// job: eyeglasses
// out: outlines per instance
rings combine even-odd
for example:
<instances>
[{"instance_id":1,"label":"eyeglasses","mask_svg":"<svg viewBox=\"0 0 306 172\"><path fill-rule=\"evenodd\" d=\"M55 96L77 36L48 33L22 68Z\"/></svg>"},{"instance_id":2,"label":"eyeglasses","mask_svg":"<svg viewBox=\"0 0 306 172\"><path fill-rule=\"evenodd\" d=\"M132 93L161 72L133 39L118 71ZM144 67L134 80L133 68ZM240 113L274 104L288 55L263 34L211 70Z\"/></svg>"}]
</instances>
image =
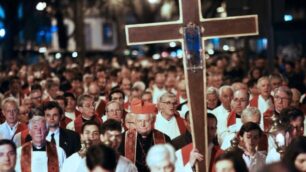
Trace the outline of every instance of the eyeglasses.
<instances>
[{"instance_id":1,"label":"eyeglasses","mask_svg":"<svg viewBox=\"0 0 306 172\"><path fill-rule=\"evenodd\" d=\"M274 98L277 102L278 100L285 101L289 101L289 98L285 97L275 96Z\"/></svg>"},{"instance_id":2,"label":"eyeglasses","mask_svg":"<svg viewBox=\"0 0 306 172\"><path fill-rule=\"evenodd\" d=\"M14 113L14 114L18 113L18 109L14 109L12 110L5 110L6 113Z\"/></svg>"},{"instance_id":3,"label":"eyeglasses","mask_svg":"<svg viewBox=\"0 0 306 172\"><path fill-rule=\"evenodd\" d=\"M168 101L166 102L161 102L163 103L169 106L169 105L176 106L177 104L177 102L172 102Z\"/></svg>"},{"instance_id":4,"label":"eyeglasses","mask_svg":"<svg viewBox=\"0 0 306 172\"><path fill-rule=\"evenodd\" d=\"M88 108L95 108L95 104L90 104L92 105L84 105L81 107Z\"/></svg>"}]
</instances>

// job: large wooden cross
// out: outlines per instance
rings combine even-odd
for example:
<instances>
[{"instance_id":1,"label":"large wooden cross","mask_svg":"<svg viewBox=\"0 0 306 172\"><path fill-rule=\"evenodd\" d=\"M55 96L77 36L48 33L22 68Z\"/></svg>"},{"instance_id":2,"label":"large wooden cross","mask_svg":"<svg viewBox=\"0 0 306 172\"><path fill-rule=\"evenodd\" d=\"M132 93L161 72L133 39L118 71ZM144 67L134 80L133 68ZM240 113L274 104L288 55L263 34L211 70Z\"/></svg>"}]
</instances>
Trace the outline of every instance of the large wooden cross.
<instances>
[{"instance_id":1,"label":"large wooden cross","mask_svg":"<svg viewBox=\"0 0 306 172\"><path fill-rule=\"evenodd\" d=\"M204 30L201 35L202 39L202 45L204 45L204 40L215 37L232 37L252 35L258 35L258 28L257 15L252 15L235 17L204 19L202 18L200 0L179 0L180 17L178 21L157 23L144 24L128 25L126 27L126 36L128 45L147 44L177 41L182 43L182 48L186 53L186 47L184 43L186 42L182 33L183 28L191 24L198 26ZM204 63L203 67L193 68L188 67L188 61L185 53L184 58L183 56L185 77L187 82L187 93L190 106L191 124L193 140L193 145L204 155L206 160L197 164L197 171L204 172L208 172L207 151L207 133L206 106L206 79L205 62L204 53L201 57ZM201 52L205 52L203 47Z\"/></svg>"}]
</instances>

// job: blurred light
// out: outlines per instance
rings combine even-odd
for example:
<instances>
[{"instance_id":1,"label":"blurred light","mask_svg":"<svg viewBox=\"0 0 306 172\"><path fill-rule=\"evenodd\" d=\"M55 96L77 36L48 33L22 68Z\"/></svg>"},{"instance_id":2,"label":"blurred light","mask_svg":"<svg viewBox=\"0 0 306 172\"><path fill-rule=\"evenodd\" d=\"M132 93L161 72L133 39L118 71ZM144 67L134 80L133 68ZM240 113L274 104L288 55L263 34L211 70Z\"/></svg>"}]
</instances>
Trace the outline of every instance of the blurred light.
<instances>
[{"instance_id":1,"label":"blurred light","mask_svg":"<svg viewBox=\"0 0 306 172\"><path fill-rule=\"evenodd\" d=\"M161 54L162 57L165 58L169 56L169 53L165 51L164 50Z\"/></svg>"},{"instance_id":2,"label":"blurred light","mask_svg":"<svg viewBox=\"0 0 306 172\"><path fill-rule=\"evenodd\" d=\"M292 21L293 20L293 16L291 15L284 15L284 21L289 22L287 21Z\"/></svg>"},{"instance_id":3,"label":"blurred light","mask_svg":"<svg viewBox=\"0 0 306 172\"><path fill-rule=\"evenodd\" d=\"M174 51L170 53L170 56L174 58L177 57L177 53Z\"/></svg>"},{"instance_id":4,"label":"blurred light","mask_svg":"<svg viewBox=\"0 0 306 172\"><path fill-rule=\"evenodd\" d=\"M56 26L51 26L51 27L50 31L53 32L57 32L58 31L58 27Z\"/></svg>"},{"instance_id":5,"label":"blurred light","mask_svg":"<svg viewBox=\"0 0 306 172\"><path fill-rule=\"evenodd\" d=\"M38 2L36 6L36 10L41 11L43 11L46 7L47 6L46 2Z\"/></svg>"},{"instance_id":6,"label":"blurred light","mask_svg":"<svg viewBox=\"0 0 306 172\"><path fill-rule=\"evenodd\" d=\"M177 53L177 57L180 58L184 57L183 56L183 52L182 49L178 49L176 53Z\"/></svg>"},{"instance_id":7,"label":"blurred light","mask_svg":"<svg viewBox=\"0 0 306 172\"><path fill-rule=\"evenodd\" d=\"M40 47L38 51L40 52L38 53L44 53L48 50L47 49L46 47Z\"/></svg>"},{"instance_id":8,"label":"blurred light","mask_svg":"<svg viewBox=\"0 0 306 172\"><path fill-rule=\"evenodd\" d=\"M78 53L77 52L73 52L72 55L73 58L77 58L78 57Z\"/></svg>"},{"instance_id":9,"label":"blurred light","mask_svg":"<svg viewBox=\"0 0 306 172\"><path fill-rule=\"evenodd\" d=\"M160 59L160 54L154 54L153 57L154 60L156 60Z\"/></svg>"},{"instance_id":10,"label":"blurred light","mask_svg":"<svg viewBox=\"0 0 306 172\"><path fill-rule=\"evenodd\" d=\"M62 57L61 53L56 53L55 56L56 59L60 59Z\"/></svg>"},{"instance_id":11,"label":"blurred light","mask_svg":"<svg viewBox=\"0 0 306 172\"><path fill-rule=\"evenodd\" d=\"M125 51L124 49L124 55L126 56L130 55L130 50L126 49Z\"/></svg>"},{"instance_id":12,"label":"blurred light","mask_svg":"<svg viewBox=\"0 0 306 172\"><path fill-rule=\"evenodd\" d=\"M212 49L208 49L207 51L209 55L213 55L214 54L214 50Z\"/></svg>"},{"instance_id":13,"label":"blurred light","mask_svg":"<svg viewBox=\"0 0 306 172\"><path fill-rule=\"evenodd\" d=\"M133 56L137 56L138 55L138 51L137 50L133 50L132 53Z\"/></svg>"},{"instance_id":14,"label":"blurred light","mask_svg":"<svg viewBox=\"0 0 306 172\"><path fill-rule=\"evenodd\" d=\"M160 0L148 0L149 3L154 4L160 3Z\"/></svg>"},{"instance_id":15,"label":"blurred light","mask_svg":"<svg viewBox=\"0 0 306 172\"><path fill-rule=\"evenodd\" d=\"M175 42L171 42L170 41L169 46L173 48L176 47L176 43Z\"/></svg>"},{"instance_id":16,"label":"blurred light","mask_svg":"<svg viewBox=\"0 0 306 172\"><path fill-rule=\"evenodd\" d=\"M1 28L0 31L0 37L4 37L6 33L5 29L3 28Z\"/></svg>"},{"instance_id":17,"label":"blurred light","mask_svg":"<svg viewBox=\"0 0 306 172\"><path fill-rule=\"evenodd\" d=\"M267 38L263 38L262 41L264 47L267 48L268 40Z\"/></svg>"},{"instance_id":18,"label":"blurred light","mask_svg":"<svg viewBox=\"0 0 306 172\"><path fill-rule=\"evenodd\" d=\"M217 10L218 13L221 13L225 11L224 7L220 6L222 7L218 7Z\"/></svg>"},{"instance_id":19,"label":"blurred light","mask_svg":"<svg viewBox=\"0 0 306 172\"><path fill-rule=\"evenodd\" d=\"M228 45L224 45L223 48L224 51L228 51L229 50L229 46Z\"/></svg>"}]
</instances>

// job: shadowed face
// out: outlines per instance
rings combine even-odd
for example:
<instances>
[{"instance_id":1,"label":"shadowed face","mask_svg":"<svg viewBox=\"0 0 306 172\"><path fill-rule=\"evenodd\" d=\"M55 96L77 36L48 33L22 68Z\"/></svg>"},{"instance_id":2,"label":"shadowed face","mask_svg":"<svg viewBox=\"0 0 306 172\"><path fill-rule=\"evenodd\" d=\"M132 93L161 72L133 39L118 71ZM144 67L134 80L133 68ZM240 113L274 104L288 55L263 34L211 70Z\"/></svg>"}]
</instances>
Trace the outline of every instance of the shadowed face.
<instances>
[{"instance_id":1,"label":"shadowed face","mask_svg":"<svg viewBox=\"0 0 306 172\"><path fill-rule=\"evenodd\" d=\"M136 125L136 129L139 134L143 135L147 135L152 131L153 127L153 119L149 116L151 115L145 114L137 114L135 118Z\"/></svg>"},{"instance_id":2,"label":"shadowed face","mask_svg":"<svg viewBox=\"0 0 306 172\"><path fill-rule=\"evenodd\" d=\"M13 125L17 123L19 111L17 106L15 106L17 105L11 102L7 102L7 104L6 102L2 111L7 123L10 125Z\"/></svg>"},{"instance_id":3,"label":"shadowed face","mask_svg":"<svg viewBox=\"0 0 306 172\"><path fill-rule=\"evenodd\" d=\"M5 144L0 146L0 171L7 172L13 171L14 168L16 163L16 153L12 146L8 144Z\"/></svg>"},{"instance_id":4,"label":"shadowed face","mask_svg":"<svg viewBox=\"0 0 306 172\"><path fill-rule=\"evenodd\" d=\"M39 121L34 121L32 124L32 126L29 132L32 138L32 142L36 145L38 146L42 145L45 141L45 139L47 132L46 124L44 120L37 120Z\"/></svg>"}]
</instances>

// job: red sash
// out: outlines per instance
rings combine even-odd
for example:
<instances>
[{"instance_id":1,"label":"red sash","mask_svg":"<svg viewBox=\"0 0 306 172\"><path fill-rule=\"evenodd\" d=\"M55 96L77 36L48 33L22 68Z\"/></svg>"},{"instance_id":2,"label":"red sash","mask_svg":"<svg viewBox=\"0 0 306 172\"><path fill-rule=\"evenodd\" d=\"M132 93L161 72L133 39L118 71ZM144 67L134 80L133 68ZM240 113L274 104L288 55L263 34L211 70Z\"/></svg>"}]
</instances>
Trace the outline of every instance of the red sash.
<instances>
[{"instance_id":1,"label":"red sash","mask_svg":"<svg viewBox=\"0 0 306 172\"><path fill-rule=\"evenodd\" d=\"M48 141L46 145L46 149L48 160L47 164L48 168L48 172L59 172L59 166L57 153L56 146L52 146ZM32 147L32 143L30 142L22 146L21 159L21 171L24 172L31 172L31 163Z\"/></svg>"},{"instance_id":2,"label":"red sash","mask_svg":"<svg viewBox=\"0 0 306 172\"><path fill-rule=\"evenodd\" d=\"M180 135L181 134L186 132L186 127L183 119L177 115L175 115L175 118L180 131Z\"/></svg>"},{"instance_id":3,"label":"red sash","mask_svg":"<svg viewBox=\"0 0 306 172\"><path fill-rule=\"evenodd\" d=\"M128 130L125 134L125 157L132 161L134 164L136 161L136 155L137 137L137 131L135 130ZM164 135L160 132L156 130L152 130L154 146L156 144L162 144L166 143L166 141Z\"/></svg>"},{"instance_id":4,"label":"red sash","mask_svg":"<svg viewBox=\"0 0 306 172\"><path fill-rule=\"evenodd\" d=\"M83 123L82 115L79 115L79 117L78 115L74 121L75 132L80 133L81 133L81 131ZM102 123L102 119L100 118L95 114L94 119L94 121L98 123L100 126Z\"/></svg>"},{"instance_id":5,"label":"red sash","mask_svg":"<svg viewBox=\"0 0 306 172\"><path fill-rule=\"evenodd\" d=\"M228 117L227 122L227 127L231 126L232 125L236 124L236 113L233 111L231 111Z\"/></svg>"},{"instance_id":6,"label":"red sash","mask_svg":"<svg viewBox=\"0 0 306 172\"><path fill-rule=\"evenodd\" d=\"M66 126L73 120L65 116L60 122L60 127L62 128L66 128Z\"/></svg>"},{"instance_id":7,"label":"red sash","mask_svg":"<svg viewBox=\"0 0 306 172\"><path fill-rule=\"evenodd\" d=\"M220 148L221 147L216 145L212 147L211 155L209 165L209 170L210 172L214 171L214 167L216 160L220 155L224 153ZM192 143L189 144L185 146L181 149L182 155L183 164L184 166L189 162L190 158L190 152L192 151L193 147Z\"/></svg>"},{"instance_id":8,"label":"red sash","mask_svg":"<svg viewBox=\"0 0 306 172\"><path fill-rule=\"evenodd\" d=\"M264 112L263 116L264 130L264 131L268 131L270 128L272 124L272 120L271 118L273 115L274 111L270 109L269 109L265 112Z\"/></svg>"},{"instance_id":9,"label":"red sash","mask_svg":"<svg viewBox=\"0 0 306 172\"><path fill-rule=\"evenodd\" d=\"M26 144L26 138L29 134L29 130L27 129L28 130L23 130L21 133L21 144L22 146L25 142Z\"/></svg>"},{"instance_id":10,"label":"red sash","mask_svg":"<svg viewBox=\"0 0 306 172\"><path fill-rule=\"evenodd\" d=\"M28 128L26 124L20 123L19 123L16 130L11 139L13 139L16 134L24 130L27 130Z\"/></svg>"},{"instance_id":11,"label":"red sash","mask_svg":"<svg viewBox=\"0 0 306 172\"><path fill-rule=\"evenodd\" d=\"M252 107L257 107L258 109L258 102L259 96L257 96L253 97L250 101L249 106Z\"/></svg>"},{"instance_id":12,"label":"red sash","mask_svg":"<svg viewBox=\"0 0 306 172\"><path fill-rule=\"evenodd\" d=\"M183 164L184 166L189 162L190 158L190 152L191 152L193 148L193 144L191 143L185 146L181 149L182 155Z\"/></svg>"}]
</instances>

